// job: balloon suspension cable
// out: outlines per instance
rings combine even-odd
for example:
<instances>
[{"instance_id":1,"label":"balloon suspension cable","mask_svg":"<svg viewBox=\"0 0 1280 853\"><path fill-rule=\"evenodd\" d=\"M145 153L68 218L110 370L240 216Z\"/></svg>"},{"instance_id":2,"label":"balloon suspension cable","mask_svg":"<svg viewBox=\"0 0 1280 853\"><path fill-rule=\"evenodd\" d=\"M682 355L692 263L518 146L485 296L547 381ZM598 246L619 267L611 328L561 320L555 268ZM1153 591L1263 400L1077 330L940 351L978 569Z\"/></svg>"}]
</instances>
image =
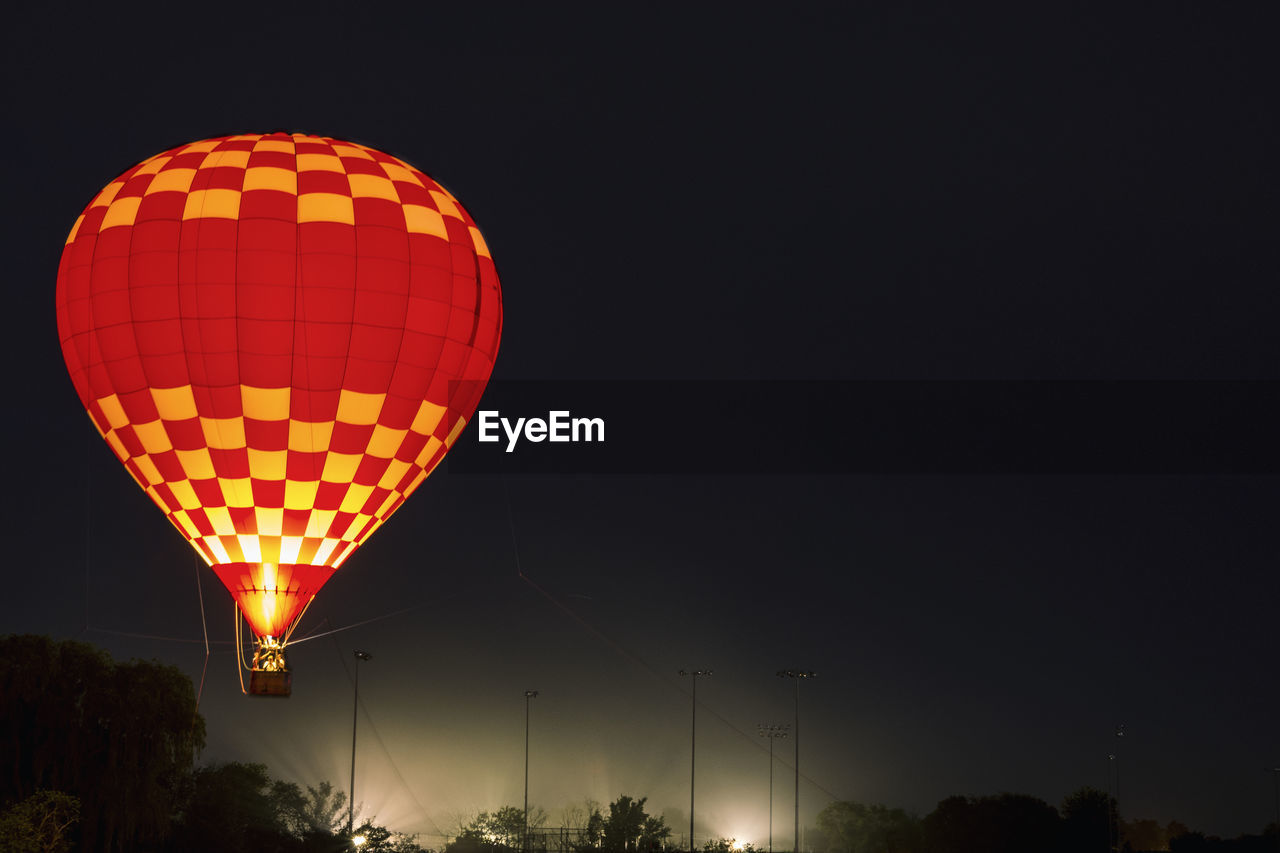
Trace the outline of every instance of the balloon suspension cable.
<instances>
[{"instance_id":1,"label":"balloon suspension cable","mask_svg":"<svg viewBox=\"0 0 1280 853\"><path fill-rule=\"evenodd\" d=\"M204 605L199 569L199 561L193 553L193 561L195 568L195 573L202 620L202 626L204 637L205 650L206 652L200 682L197 693L192 723L194 729L204 686L210 654L210 648L207 629L207 622Z\"/></svg>"},{"instance_id":2,"label":"balloon suspension cable","mask_svg":"<svg viewBox=\"0 0 1280 853\"><path fill-rule=\"evenodd\" d=\"M240 611L238 602L235 602L233 617L235 623L234 636L235 634L236 656L238 668L238 673L242 694L248 695L248 691L245 688L243 676L243 672L245 668L243 657L243 650L241 634L240 617Z\"/></svg>"},{"instance_id":3,"label":"balloon suspension cable","mask_svg":"<svg viewBox=\"0 0 1280 853\"><path fill-rule=\"evenodd\" d=\"M308 600L306 604L287 630L281 644L283 646L288 645L291 641L293 635L311 604L314 600L316 596L312 595Z\"/></svg>"}]
</instances>

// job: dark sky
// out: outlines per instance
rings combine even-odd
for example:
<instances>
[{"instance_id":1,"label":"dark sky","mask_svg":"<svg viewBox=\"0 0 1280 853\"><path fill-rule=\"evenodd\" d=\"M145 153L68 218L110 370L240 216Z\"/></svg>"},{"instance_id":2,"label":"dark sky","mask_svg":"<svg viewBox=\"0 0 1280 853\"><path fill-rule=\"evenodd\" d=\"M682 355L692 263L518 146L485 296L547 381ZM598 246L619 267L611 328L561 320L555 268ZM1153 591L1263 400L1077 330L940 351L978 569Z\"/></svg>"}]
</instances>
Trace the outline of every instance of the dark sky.
<instances>
[{"instance_id":1,"label":"dark sky","mask_svg":"<svg viewBox=\"0 0 1280 853\"><path fill-rule=\"evenodd\" d=\"M235 681L231 600L93 433L63 367L54 328L53 285L64 236L90 196L133 163L176 144L226 133L288 129L353 139L403 157L453 190L482 227L503 279L505 323L497 380L1029 380L1279 380L1275 66L1270 19L1242 8L1058 5L943 13L886 4L865 11L597 12L271 7L208 14L42 11L31 4L4 28L7 305L4 318L7 555L0 631L52 633L175 664L198 680L205 659L195 578L200 577L213 647L201 706L209 725L207 760L263 760L277 776L347 785L353 647L375 654L361 672L360 800L390 826L436 834L465 812L520 802L525 689L534 688L530 797L553 815L571 800L645 794L680 827L688 809L689 699L679 668L715 669L699 686L697 831L765 841L768 761L755 725L792 720L791 686L773 675L786 666L819 671L802 689L802 808L809 819L832 797L885 803L925 814L945 795L1027 792L1055 803L1080 785L1106 787L1113 728L1122 722L1121 811L1223 834L1258 831L1271 818L1271 780L1262 770L1280 761L1276 476L1079 474L759 476L748 457L736 475L469 476L438 471L323 590L298 633L373 622L293 647L294 695L287 703L244 699ZM763 402L759 451L806 434ZM790 765L778 762L774 805L778 841L789 844ZM657 396L653 430L717 413L668 411Z\"/></svg>"}]
</instances>

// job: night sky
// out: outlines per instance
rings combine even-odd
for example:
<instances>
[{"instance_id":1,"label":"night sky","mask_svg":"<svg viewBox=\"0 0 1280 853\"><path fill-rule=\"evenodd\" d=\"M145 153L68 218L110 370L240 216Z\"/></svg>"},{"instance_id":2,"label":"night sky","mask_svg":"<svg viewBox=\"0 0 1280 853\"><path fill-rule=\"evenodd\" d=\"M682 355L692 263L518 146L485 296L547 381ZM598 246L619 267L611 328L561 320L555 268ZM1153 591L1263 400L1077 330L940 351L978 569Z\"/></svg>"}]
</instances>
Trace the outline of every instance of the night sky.
<instances>
[{"instance_id":1,"label":"night sky","mask_svg":"<svg viewBox=\"0 0 1280 853\"><path fill-rule=\"evenodd\" d=\"M1120 811L1224 835L1258 831L1272 818L1272 768L1280 761L1276 475L1109 474L761 474L749 455L735 474L433 475L322 590L297 634L359 626L293 646L294 694L287 702L245 699L237 686L230 597L112 456L79 405L57 346L53 296L59 253L76 215L103 185L141 159L186 141L239 132L300 131L361 141L412 162L456 194L482 228L502 278L505 320L495 380L647 380L649 431L682 431L682 420L718 417L664 406L662 380L1280 380L1273 21L1242 8L1052 7L938 13L886 4L859 12L593 12L281 7L165 12L19 10L5 25L6 248L5 563L0 632L41 632L179 666L199 684L204 660L198 578L212 647L200 706L209 726L204 761L263 761L277 777L348 784L354 647L374 654L362 668L357 797L381 822L438 844L460 816L522 800L525 690L533 688L530 800L552 816L572 800L642 796L687 832L690 696L678 669L714 669L698 686L698 832L766 842L769 757L756 725L792 722L792 684L774 676L783 667L818 671L801 689L801 807L808 822L832 798L884 803L925 814L945 795L1021 791L1054 802L1085 784L1105 789L1119 723ZM731 428L758 431L760 456L807 433L765 399L758 415ZM792 741L778 742L774 840L790 845Z\"/></svg>"}]
</instances>

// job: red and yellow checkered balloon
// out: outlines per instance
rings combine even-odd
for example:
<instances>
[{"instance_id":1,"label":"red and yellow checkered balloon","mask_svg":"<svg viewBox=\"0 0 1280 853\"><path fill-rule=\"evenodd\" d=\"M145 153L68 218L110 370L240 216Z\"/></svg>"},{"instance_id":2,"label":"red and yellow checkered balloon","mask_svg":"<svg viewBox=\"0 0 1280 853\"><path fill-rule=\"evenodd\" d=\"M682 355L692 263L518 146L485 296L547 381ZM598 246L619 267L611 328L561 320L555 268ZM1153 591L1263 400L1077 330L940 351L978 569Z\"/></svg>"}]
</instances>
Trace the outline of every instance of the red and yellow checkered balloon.
<instances>
[{"instance_id":1,"label":"red and yellow checkered balloon","mask_svg":"<svg viewBox=\"0 0 1280 853\"><path fill-rule=\"evenodd\" d=\"M94 424L138 483L221 577L257 635L282 638L312 597L350 554L396 510L444 456L476 409L497 354L502 320L500 286L492 259L476 224L451 194L426 175L395 157L356 143L298 134L239 135L195 142L155 155L109 183L75 221L61 258L56 295L59 339L73 383Z\"/></svg>"}]
</instances>

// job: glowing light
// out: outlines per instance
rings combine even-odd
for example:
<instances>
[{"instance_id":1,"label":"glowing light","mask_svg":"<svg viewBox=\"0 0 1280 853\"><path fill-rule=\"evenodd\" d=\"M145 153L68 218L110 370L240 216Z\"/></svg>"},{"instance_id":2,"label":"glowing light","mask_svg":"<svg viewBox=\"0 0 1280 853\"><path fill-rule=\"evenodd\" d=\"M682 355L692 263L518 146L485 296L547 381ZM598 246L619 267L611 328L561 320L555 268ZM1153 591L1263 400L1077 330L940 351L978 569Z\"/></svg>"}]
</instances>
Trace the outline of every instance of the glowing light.
<instances>
[{"instance_id":1,"label":"glowing light","mask_svg":"<svg viewBox=\"0 0 1280 853\"><path fill-rule=\"evenodd\" d=\"M357 835L352 838L353 845L356 847L360 847L366 843L367 839L364 835Z\"/></svg>"},{"instance_id":2,"label":"glowing light","mask_svg":"<svg viewBox=\"0 0 1280 853\"><path fill-rule=\"evenodd\" d=\"M740 841L735 838L731 843L731 849L735 851L739 851L743 849L745 845Z\"/></svg>"}]
</instances>

